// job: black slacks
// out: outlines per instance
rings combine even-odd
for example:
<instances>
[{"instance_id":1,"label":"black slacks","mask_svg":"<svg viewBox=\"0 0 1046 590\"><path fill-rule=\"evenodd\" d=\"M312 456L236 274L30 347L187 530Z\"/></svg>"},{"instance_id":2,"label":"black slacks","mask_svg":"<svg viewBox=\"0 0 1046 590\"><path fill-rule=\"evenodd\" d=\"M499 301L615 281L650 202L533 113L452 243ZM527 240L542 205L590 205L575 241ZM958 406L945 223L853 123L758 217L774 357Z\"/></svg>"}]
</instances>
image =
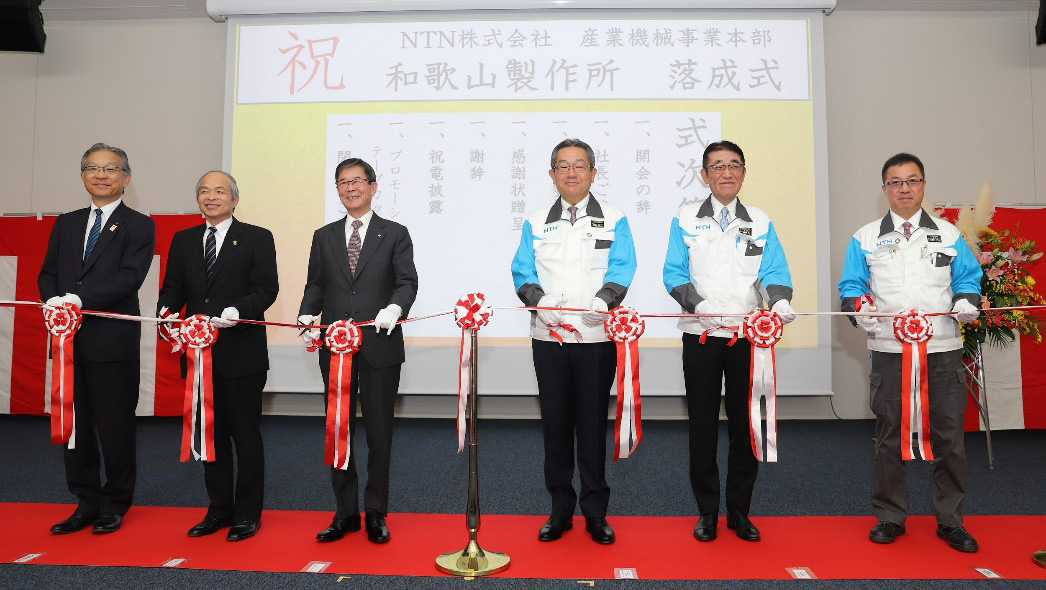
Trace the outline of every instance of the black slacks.
<instances>
[{"instance_id":1,"label":"black slacks","mask_svg":"<svg viewBox=\"0 0 1046 590\"><path fill-rule=\"evenodd\" d=\"M260 519L264 492L264 452L260 424L262 405L262 392L267 379L267 372L240 378L227 378L213 374L215 460L204 464L204 479L210 501L207 516L217 520L231 519L236 522ZM235 461L232 453L235 445Z\"/></svg>"},{"instance_id":2,"label":"black slacks","mask_svg":"<svg viewBox=\"0 0 1046 590\"><path fill-rule=\"evenodd\" d=\"M64 458L68 490L79 498L77 512L86 515L95 515L103 513L126 514L132 503L136 477L136 431L135 412L139 396L140 364L138 359L119 361L97 362L85 360L78 350L74 350L74 404L76 437L74 450L64 446ZM101 471L104 465L105 483L101 483Z\"/></svg>"},{"instance_id":3,"label":"black slacks","mask_svg":"<svg viewBox=\"0 0 1046 590\"><path fill-rule=\"evenodd\" d=\"M356 466L356 452L352 444L356 421L355 403L359 400L368 445L367 474L363 505L365 513L386 516L388 512L389 479L395 403L400 380L401 364L384 367L374 367L367 363L362 354L355 354L353 360L350 380L350 419L349 423L350 457L348 469L344 470L331 467L332 484L336 500L336 517L345 518L359 513L359 487ZM319 354L321 372L325 386L324 395L325 410L327 405L327 387L330 369L330 353L322 349Z\"/></svg>"},{"instance_id":4,"label":"black slacks","mask_svg":"<svg viewBox=\"0 0 1046 590\"><path fill-rule=\"evenodd\" d=\"M727 346L728 338L708 337L705 344L700 344L700 336L684 332L683 337L683 370L689 422L690 470L691 485L701 514L718 514L720 503L720 477L716 459L717 455L719 411L725 376L725 405L728 423L728 467L725 496L727 510L748 514L759 465L751 446L748 398L749 394L751 346L747 340L739 339L731 346Z\"/></svg>"},{"instance_id":5,"label":"black slacks","mask_svg":"<svg viewBox=\"0 0 1046 590\"><path fill-rule=\"evenodd\" d=\"M608 424L609 393L616 372L616 351L614 342L561 344L532 339L533 360L538 384L544 446L544 472L546 487L551 497L551 516L570 517L579 502L583 516L589 518L606 516L611 491L605 477L606 463L606 436ZM577 463L581 483L580 500L573 487L576 433Z\"/></svg>"},{"instance_id":6,"label":"black slacks","mask_svg":"<svg viewBox=\"0 0 1046 590\"><path fill-rule=\"evenodd\" d=\"M967 465L964 444L964 414L967 402L967 393L961 360L962 350L928 354L928 392L931 436L933 491L933 510L940 525L961 527ZM872 483L872 497L873 511L879 520L903 524L908 513L908 492L905 465L901 458L901 428L902 354L871 351L870 406L876 416L875 443Z\"/></svg>"}]
</instances>

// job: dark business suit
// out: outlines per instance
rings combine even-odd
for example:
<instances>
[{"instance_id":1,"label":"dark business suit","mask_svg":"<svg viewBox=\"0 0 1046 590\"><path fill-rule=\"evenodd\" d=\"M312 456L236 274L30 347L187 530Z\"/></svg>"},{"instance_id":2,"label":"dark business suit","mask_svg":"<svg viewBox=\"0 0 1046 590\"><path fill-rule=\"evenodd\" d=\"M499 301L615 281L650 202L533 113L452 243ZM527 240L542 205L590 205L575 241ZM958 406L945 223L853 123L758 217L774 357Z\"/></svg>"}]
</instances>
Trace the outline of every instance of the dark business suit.
<instances>
[{"instance_id":1,"label":"dark business suit","mask_svg":"<svg viewBox=\"0 0 1046 590\"><path fill-rule=\"evenodd\" d=\"M306 284L299 315L322 315L321 322L326 325L338 320L371 321L382 308L394 303L401 306L403 317L407 316L417 294L418 280L413 258L413 248L407 227L374 214L368 226L354 275L349 266L345 230L346 218L326 225L314 232ZM355 399L359 398L368 441L368 477L364 499L364 509L368 514L387 515L389 473L395 398L398 391L401 364L405 359L402 329L396 326L391 335L376 332L373 326L361 327L362 339L360 352L354 356L351 378L351 407L355 408ZM332 482L337 502L336 517L347 518L359 512L358 481L355 464L356 452L350 448L350 462L347 470L332 469ZM318 357L326 393L331 353L322 348ZM355 425L355 410L350 415L350 444Z\"/></svg>"},{"instance_id":2,"label":"dark business suit","mask_svg":"<svg viewBox=\"0 0 1046 590\"><path fill-rule=\"evenodd\" d=\"M215 520L260 521L263 499L264 477L263 443L260 428L262 393L269 369L265 326L239 324L222 330L212 349L213 371L215 460L204 464L205 482L210 500L207 517ZM276 254L273 236L269 230L240 222L233 218L208 279L204 253L204 234L208 223L181 231L173 236L164 281L158 298L158 308L166 307L175 313L186 307L183 316L201 314L218 317L227 306L237 308L241 319L264 320L263 312L272 305L278 293ZM234 488L233 443L236 451L237 475Z\"/></svg>"},{"instance_id":3,"label":"dark business suit","mask_svg":"<svg viewBox=\"0 0 1046 590\"><path fill-rule=\"evenodd\" d=\"M125 514L132 503L136 476L136 442L135 419L140 377L140 326L138 322L86 315L74 341L76 448L64 450L68 489L79 498L77 512L88 517L103 514ZM140 315L138 292L146 277L155 251L155 224L149 217L131 209L121 202L113 211L102 229L89 259L83 260L85 238L90 207L59 215L51 232L47 252L37 280L42 300L70 293L80 296L84 309L135 315ZM104 461L106 483L101 484L100 469Z\"/></svg>"}]
</instances>

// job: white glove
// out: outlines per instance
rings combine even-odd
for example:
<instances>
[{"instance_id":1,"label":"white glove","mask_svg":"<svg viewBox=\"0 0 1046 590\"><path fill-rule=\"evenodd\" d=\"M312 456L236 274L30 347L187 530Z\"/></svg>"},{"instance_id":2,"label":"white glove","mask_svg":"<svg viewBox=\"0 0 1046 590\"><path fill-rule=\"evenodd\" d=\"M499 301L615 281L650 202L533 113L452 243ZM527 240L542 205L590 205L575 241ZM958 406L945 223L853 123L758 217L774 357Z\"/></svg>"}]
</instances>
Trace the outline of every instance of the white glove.
<instances>
[{"instance_id":1,"label":"white glove","mask_svg":"<svg viewBox=\"0 0 1046 590\"><path fill-rule=\"evenodd\" d=\"M63 296L53 296L46 301L43 306L44 310L48 310L53 308L62 306L64 302Z\"/></svg>"},{"instance_id":2,"label":"white glove","mask_svg":"<svg viewBox=\"0 0 1046 590\"><path fill-rule=\"evenodd\" d=\"M314 345L314 341L321 339L321 329L308 329L303 332L301 336L306 345L310 347ZM312 315L305 314L298 316L297 323L303 325L315 325L317 317Z\"/></svg>"},{"instance_id":3,"label":"white glove","mask_svg":"<svg viewBox=\"0 0 1046 590\"><path fill-rule=\"evenodd\" d=\"M722 326L720 317L700 317L696 319L703 332L717 329ZM701 301L695 308L694 313L703 314L713 313L712 306L707 299Z\"/></svg>"},{"instance_id":4,"label":"white glove","mask_svg":"<svg viewBox=\"0 0 1046 590\"><path fill-rule=\"evenodd\" d=\"M789 301L785 299L780 299L772 306L771 311L776 312L780 317L783 324L787 324L791 322L796 318L796 314Z\"/></svg>"},{"instance_id":5,"label":"white glove","mask_svg":"<svg viewBox=\"0 0 1046 590\"><path fill-rule=\"evenodd\" d=\"M561 312L548 310L537 310L537 316L540 323L544 326L551 324L558 324L563 322L563 316ZM536 307L559 307L566 301L562 299L558 300L553 296L546 294L540 298Z\"/></svg>"},{"instance_id":6,"label":"white glove","mask_svg":"<svg viewBox=\"0 0 1046 590\"><path fill-rule=\"evenodd\" d=\"M78 308L83 308L82 302L78 295L71 293L67 293L62 297L63 303L70 303L74 305Z\"/></svg>"},{"instance_id":7,"label":"white glove","mask_svg":"<svg viewBox=\"0 0 1046 590\"><path fill-rule=\"evenodd\" d=\"M966 299L958 299L951 310L956 314L955 319L960 322L966 323L975 320L979 317L979 310Z\"/></svg>"},{"instance_id":8,"label":"white glove","mask_svg":"<svg viewBox=\"0 0 1046 590\"><path fill-rule=\"evenodd\" d=\"M215 327L222 328L227 328L235 326L240 317L237 309L233 307L227 307L221 313L220 317L212 317L210 320Z\"/></svg>"},{"instance_id":9,"label":"white glove","mask_svg":"<svg viewBox=\"0 0 1046 590\"><path fill-rule=\"evenodd\" d=\"M875 336L882 333L882 329L877 318L867 315L873 313L878 312L877 306L873 305L864 305L859 313L853 317L857 324L870 335Z\"/></svg>"},{"instance_id":10,"label":"white glove","mask_svg":"<svg viewBox=\"0 0 1046 590\"><path fill-rule=\"evenodd\" d=\"M378 312L374 320L375 331L380 333L383 329L387 330L387 334L390 335L396 326L396 322L402 316L402 308L396 304L390 304Z\"/></svg>"},{"instance_id":11,"label":"white glove","mask_svg":"<svg viewBox=\"0 0 1046 590\"><path fill-rule=\"evenodd\" d=\"M594 297L590 305L589 311L581 313L581 318L584 323L588 325L594 325L603 324L608 315L600 312L608 312L608 305L605 301L598 297Z\"/></svg>"}]
</instances>

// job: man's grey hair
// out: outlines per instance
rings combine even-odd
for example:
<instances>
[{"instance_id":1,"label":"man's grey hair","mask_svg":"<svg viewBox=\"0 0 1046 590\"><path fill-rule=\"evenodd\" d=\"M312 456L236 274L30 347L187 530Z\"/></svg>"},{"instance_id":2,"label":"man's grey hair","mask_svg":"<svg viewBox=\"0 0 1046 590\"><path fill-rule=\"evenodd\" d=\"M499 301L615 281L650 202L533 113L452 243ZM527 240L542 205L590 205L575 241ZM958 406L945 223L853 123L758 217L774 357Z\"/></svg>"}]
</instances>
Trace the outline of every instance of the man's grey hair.
<instances>
[{"instance_id":1,"label":"man's grey hair","mask_svg":"<svg viewBox=\"0 0 1046 590\"><path fill-rule=\"evenodd\" d=\"M198 195L201 187L202 181L207 175L213 172L223 174L229 181L233 200L238 199L239 192L237 183L234 177L230 174L221 170L213 170L205 173L201 176L196 185L195 195Z\"/></svg>"},{"instance_id":2,"label":"man's grey hair","mask_svg":"<svg viewBox=\"0 0 1046 590\"><path fill-rule=\"evenodd\" d=\"M91 146L83 155L81 161L81 173L85 170L88 157L93 153L99 151L110 151L117 154L120 158L121 162L121 169L127 174L131 173L128 157L125 151L119 148L115 147L100 142Z\"/></svg>"},{"instance_id":3,"label":"man's grey hair","mask_svg":"<svg viewBox=\"0 0 1046 590\"><path fill-rule=\"evenodd\" d=\"M595 167L595 155L591 146L582 140L574 138L565 139L555 146L551 153L550 164L550 168L556 168L558 151L564 148L571 147L576 147L584 149L588 160L589 166Z\"/></svg>"}]
</instances>

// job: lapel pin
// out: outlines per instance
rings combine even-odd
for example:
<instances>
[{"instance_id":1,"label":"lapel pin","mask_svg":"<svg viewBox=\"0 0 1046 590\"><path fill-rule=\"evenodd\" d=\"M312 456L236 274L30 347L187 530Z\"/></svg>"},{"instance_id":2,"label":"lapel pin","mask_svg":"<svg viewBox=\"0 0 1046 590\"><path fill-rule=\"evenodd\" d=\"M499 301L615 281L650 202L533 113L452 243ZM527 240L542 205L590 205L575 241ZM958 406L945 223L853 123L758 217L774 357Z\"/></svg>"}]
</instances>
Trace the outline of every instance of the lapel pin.
<instances>
[{"instance_id":1,"label":"lapel pin","mask_svg":"<svg viewBox=\"0 0 1046 590\"><path fill-rule=\"evenodd\" d=\"M117 228L117 224L113 224L109 229L110 232L115 232Z\"/></svg>"},{"instance_id":2,"label":"lapel pin","mask_svg":"<svg viewBox=\"0 0 1046 590\"><path fill-rule=\"evenodd\" d=\"M238 242L237 240L233 240L232 245L235 246L239 243Z\"/></svg>"}]
</instances>

